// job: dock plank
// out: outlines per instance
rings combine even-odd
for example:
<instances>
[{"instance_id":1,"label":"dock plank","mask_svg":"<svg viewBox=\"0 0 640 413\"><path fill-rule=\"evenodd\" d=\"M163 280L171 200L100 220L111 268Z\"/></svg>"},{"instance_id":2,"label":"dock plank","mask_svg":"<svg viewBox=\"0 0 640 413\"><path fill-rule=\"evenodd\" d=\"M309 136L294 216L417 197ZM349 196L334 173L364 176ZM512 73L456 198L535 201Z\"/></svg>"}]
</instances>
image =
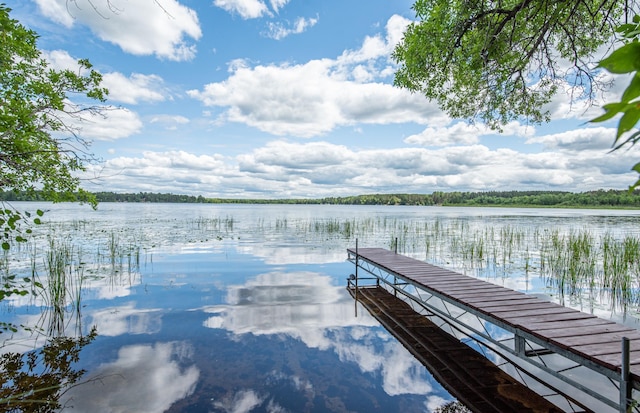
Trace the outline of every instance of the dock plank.
<instances>
[{"instance_id":1,"label":"dock plank","mask_svg":"<svg viewBox=\"0 0 640 413\"><path fill-rule=\"evenodd\" d=\"M608 325L615 324L608 320L597 318L587 318L589 319L577 320L573 321L568 328L566 322L552 322L540 323L540 325L535 327L536 331L538 331L542 333L547 330L565 330L569 328L585 327L585 328L598 326L599 325Z\"/></svg>"},{"instance_id":2,"label":"dock plank","mask_svg":"<svg viewBox=\"0 0 640 413\"><path fill-rule=\"evenodd\" d=\"M507 310L493 310L492 314L498 317L503 317L506 319L511 319L515 318L524 317L538 316L552 314L571 314L571 312L568 312L566 308L562 307L558 307L542 306L543 307L533 309L525 307L519 308L514 308Z\"/></svg>"},{"instance_id":3,"label":"dock plank","mask_svg":"<svg viewBox=\"0 0 640 413\"><path fill-rule=\"evenodd\" d=\"M587 344L578 346L574 346L577 350L585 352L586 354L590 354L594 356L599 356L607 354L612 354L619 355L621 352L621 342L617 341L612 341L614 342L591 344ZM640 343L635 343L639 345L640 348Z\"/></svg>"},{"instance_id":4,"label":"dock plank","mask_svg":"<svg viewBox=\"0 0 640 413\"><path fill-rule=\"evenodd\" d=\"M498 303L495 305L482 308L485 309L490 309L492 313L509 312L514 311L533 310L537 310L549 308L548 303L543 301L535 300L525 300L514 304L506 305Z\"/></svg>"},{"instance_id":5,"label":"dock plank","mask_svg":"<svg viewBox=\"0 0 640 413\"><path fill-rule=\"evenodd\" d=\"M599 324L594 324L587 326L565 326L564 328L546 329L536 329L536 331L548 338L555 338L576 336L589 335L608 333L621 333L626 332L631 335L637 334L637 331L623 325L607 322Z\"/></svg>"}]
</instances>

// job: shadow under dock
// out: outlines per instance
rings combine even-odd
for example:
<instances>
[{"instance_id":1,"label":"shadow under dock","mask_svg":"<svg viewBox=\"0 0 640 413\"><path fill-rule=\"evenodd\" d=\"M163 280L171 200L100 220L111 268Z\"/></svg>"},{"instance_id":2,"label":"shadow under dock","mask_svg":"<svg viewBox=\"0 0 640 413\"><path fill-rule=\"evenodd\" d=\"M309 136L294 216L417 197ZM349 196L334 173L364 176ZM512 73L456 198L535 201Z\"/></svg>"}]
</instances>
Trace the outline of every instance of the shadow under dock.
<instances>
[{"instance_id":1,"label":"shadow under dock","mask_svg":"<svg viewBox=\"0 0 640 413\"><path fill-rule=\"evenodd\" d=\"M450 394L454 396L470 410L476 412L563 412L559 408L510 376L482 355L444 331L428 319L414 311L407 303L380 287L369 286L357 288L349 287L349 292L361 304L422 363Z\"/></svg>"}]
</instances>

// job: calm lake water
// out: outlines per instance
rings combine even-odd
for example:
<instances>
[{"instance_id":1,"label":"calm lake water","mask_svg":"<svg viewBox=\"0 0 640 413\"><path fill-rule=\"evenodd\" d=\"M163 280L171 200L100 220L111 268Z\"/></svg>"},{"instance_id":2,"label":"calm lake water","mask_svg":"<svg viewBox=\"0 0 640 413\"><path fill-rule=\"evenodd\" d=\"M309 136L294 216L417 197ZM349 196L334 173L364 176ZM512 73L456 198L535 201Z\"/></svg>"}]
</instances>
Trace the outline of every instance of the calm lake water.
<instances>
[{"instance_id":1,"label":"calm lake water","mask_svg":"<svg viewBox=\"0 0 640 413\"><path fill-rule=\"evenodd\" d=\"M553 237L587 232L598 246L606 235L617 241L640 236L640 211L367 206L154 204L100 204L97 211L74 204L15 203L19 210L45 209L44 224L34 228L34 241L13 248L6 260L10 273L29 277L34 271L46 290L51 283L47 275L52 252L65 250L68 277L63 309L55 310L52 296L12 296L0 302L2 321L39 329L1 333L2 353L23 353L41 348L50 336L84 337L95 328L96 338L82 347L74 368L87 371L60 399L60 404L79 412L430 412L454 400L420 363L361 307L356 314L354 302L344 286L354 267L346 261L346 248L355 246L397 248L399 252L524 292L541 296L639 328L636 296L623 306L606 294L582 290L565 295L544 274L546 258L540 247Z\"/></svg>"}]
</instances>

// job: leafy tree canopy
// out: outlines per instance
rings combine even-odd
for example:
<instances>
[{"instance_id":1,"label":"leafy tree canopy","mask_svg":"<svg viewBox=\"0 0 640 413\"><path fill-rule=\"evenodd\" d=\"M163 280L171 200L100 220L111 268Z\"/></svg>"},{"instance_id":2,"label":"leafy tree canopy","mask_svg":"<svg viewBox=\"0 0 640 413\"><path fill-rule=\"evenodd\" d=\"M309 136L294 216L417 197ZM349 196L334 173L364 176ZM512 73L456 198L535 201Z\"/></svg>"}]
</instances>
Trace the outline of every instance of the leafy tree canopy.
<instances>
[{"instance_id":1,"label":"leafy tree canopy","mask_svg":"<svg viewBox=\"0 0 640 413\"><path fill-rule=\"evenodd\" d=\"M92 157L88 151L88 143L78 135L78 130L73 127L73 122L88 112L101 112L101 108L91 103L105 101L107 90L100 87L101 75L93 69L89 61L80 59L77 70L58 70L51 68L37 47L37 34L10 17L10 8L0 3L0 108L0 190L33 192L37 189L43 192L47 199L52 201L73 200L87 201L95 205L95 196L81 190L79 178L73 173L84 169L84 163L91 161ZM4 238L2 245L3 249L9 249L8 240L12 237L19 241L23 240L18 227L21 220L27 216L4 206L0 211L0 233Z\"/></svg>"},{"instance_id":2,"label":"leafy tree canopy","mask_svg":"<svg viewBox=\"0 0 640 413\"><path fill-rule=\"evenodd\" d=\"M451 117L479 120L496 129L510 121L523 117L533 123L547 121L550 115L542 108L560 88L567 84L573 86L574 98L591 97L603 86L593 72L593 54L601 46L612 40L615 27L622 22L628 12L626 1L617 0L417 0L413 6L418 20L407 28L404 38L397 46L392 56L400 66L395 78L395 85L420 93L436 101Z\"/></svg>"},{"instance_id":3,"label":"leafy tree canopy","mask_svg":"<svg viewBox=\"0 0 640 413\"><path fill-rule=\"evenodd\" d=\"M100 88L101 76L97 71L91 69L91 64L86 60L78 60L78 71L52 69L37 48L37 34L10 17L10 9L0 4L0 35L2 46L0 56L0 188L31 191L39 186L53 201L72 195L79 187L79 180L72 173L83 169L83 162L91 157L87 152L87 143L80 138L70 124L72 118L80 117L85 111L98 111L97 107L72 103L70 97L104 101L107 93L106 89Z\"/></svg>"}]
</instances>

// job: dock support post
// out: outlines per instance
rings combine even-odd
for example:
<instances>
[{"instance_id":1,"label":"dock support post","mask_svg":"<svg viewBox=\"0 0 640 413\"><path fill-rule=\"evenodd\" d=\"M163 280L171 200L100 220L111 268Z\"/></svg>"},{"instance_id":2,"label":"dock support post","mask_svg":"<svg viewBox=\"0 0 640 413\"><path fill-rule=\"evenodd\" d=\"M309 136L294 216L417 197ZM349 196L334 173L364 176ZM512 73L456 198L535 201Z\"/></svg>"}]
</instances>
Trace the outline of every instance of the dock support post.
<instances>
[{"instance_id":1,"label":"dock support post","mask_svg":"<svg viewBox=\"0 0 640 413\"><path fill-rule=\"evenodd\" d=\"M358 262L359 258L358 245L358 239L356 239L355 242L356 242L355 249L356 254L355 259L355 280L356 288L357 290L358 276Z\"/></svg>"},{"instance_id":2,"label":"dock support post","mask_svg":"<svg viewBox=\"0 0 640 413\"><path fill-rule=\"evenodd\" d=\"M358 294L358 269L359 259L358 244L358 240L356 237L356 243L355 250L356 248L355 267L355 317L357 317Z\"/></svg>"},{"instance_id":3,"label":"dock support post","mask_svg":"<svg viewBox=\"0 0 640 413\"><path fill-rule=\"evenodd\" d=\"M397 297L397 287L396 289L397 282L397 278L394 274L394 296ZM396 255L398 252L398 239L396 236L394 246L394 251Z\"/></svg>"},{"instance_id":4,"label":"dock support post","mask_svg":"<svg viewBox=\"0 0 640 413\"><path fill-rule=\"evenodd\" d=\"M517 333L516 333L514 337L515 342L514 345L516 354L521 356L525 354L526 347L525 345L525 341L524 337Z\"/></svg>"},{"instance_id":5,"label":"dock support post","mask_svg":"<svg viewBox=\"0 0 640 413\"><path fill-rule=\"evenodd\" d=\"M630 383L630 350L629 339L623 336L622 341L621 374L620 383L620 412L625 413L630 412L631 402L631 393L632 389Z\"/></svg>"}]
</instances>

